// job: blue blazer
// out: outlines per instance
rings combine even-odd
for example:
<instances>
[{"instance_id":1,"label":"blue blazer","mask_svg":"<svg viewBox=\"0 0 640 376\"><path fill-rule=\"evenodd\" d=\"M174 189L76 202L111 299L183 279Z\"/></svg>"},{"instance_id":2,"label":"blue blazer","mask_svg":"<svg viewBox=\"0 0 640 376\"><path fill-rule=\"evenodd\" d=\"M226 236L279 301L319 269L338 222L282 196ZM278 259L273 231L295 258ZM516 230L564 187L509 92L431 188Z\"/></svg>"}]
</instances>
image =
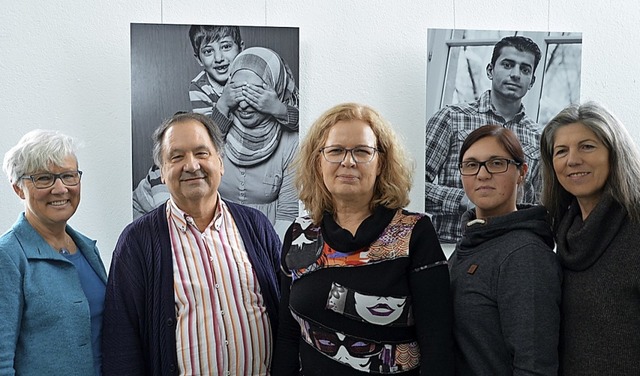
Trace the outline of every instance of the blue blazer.
<instances>
[{"instance_id":1,"label":"blue blazer","mask_svg":"<svg viewBox=\"0 0 640 376\"><path fill-rule=\"evenodd\" d=\"M89 303L83 291L77 271L72 263L52 249L28 222L22 213L12 228L0 237L0 375L95 375L93 360L91 328ZM106 285L106 272L94 241L67 226L66 230L97 274Z\"/></svg>"}]
</instances>

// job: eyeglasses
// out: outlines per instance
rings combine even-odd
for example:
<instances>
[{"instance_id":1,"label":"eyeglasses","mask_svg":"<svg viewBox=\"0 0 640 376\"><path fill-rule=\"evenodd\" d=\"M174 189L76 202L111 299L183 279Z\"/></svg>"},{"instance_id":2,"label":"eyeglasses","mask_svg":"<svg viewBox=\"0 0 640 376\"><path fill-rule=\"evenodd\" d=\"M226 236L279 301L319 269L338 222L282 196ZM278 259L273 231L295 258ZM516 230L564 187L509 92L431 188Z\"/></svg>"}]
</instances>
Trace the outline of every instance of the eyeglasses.
<instances>
[{"instance_id":1,"label":"eyeglasses","mask_svg":"<svg viewBox=\"0 0 640 376\"><path fill-rule=\"evenodd\" d=\"M459 164L459 170L462 176L470 176L477 175L479 172L481 167L484 166L489 173L492 174L505 173L508 169L510 164L521 167L522 163L517 161L505 158L494 158L482 162L478 161L464 161Z\"/></svg>"},{"instance_id":2,"label":"eyeglasses","mask_svg":"<svg viewBox=\"0 0 640 376\"><path fill-rule=\"evenodd\" d=\"M334 163L342 163L345 159L347 155L347 152L350 152L353 160L357 163L367 163L372 161L378 149L368 146L360 146L353 148L346 148L338 146L327 146L320 149L320 151L327 162Z\"/></svg>"},{"instance_id":3,"label":"eyeglasses","mask_svg":"<svg viewBox=\"0 0 640 376\"><path fill-rule=\"evenodd\" d=\"M332 357L338 353L340 346L343 346L352 357L361 357L370 356L378 353L382 350L382 346L380 344L352 337L347 337L341 341L335 333L326 332L318 330L311 330L309 334L315 345L320 351Z\"/></svg>"},{"instance_id":4,"label":"eyeglasses","mask_svg":"<svg viewBox=\"0 0 640 376\"><path fill-rule=\"evenodd\" d=\"M79 184L82 176L82 171L76 170L78 171L69 171L63 172L59 174L48 173L44 173L29 175L24 175L19 179L30 179L33 183L35 187L39 189L43 189L51 187L55 184L56 179L60 179L65 186L75 186Z\"/></svg>"}]
</instances>

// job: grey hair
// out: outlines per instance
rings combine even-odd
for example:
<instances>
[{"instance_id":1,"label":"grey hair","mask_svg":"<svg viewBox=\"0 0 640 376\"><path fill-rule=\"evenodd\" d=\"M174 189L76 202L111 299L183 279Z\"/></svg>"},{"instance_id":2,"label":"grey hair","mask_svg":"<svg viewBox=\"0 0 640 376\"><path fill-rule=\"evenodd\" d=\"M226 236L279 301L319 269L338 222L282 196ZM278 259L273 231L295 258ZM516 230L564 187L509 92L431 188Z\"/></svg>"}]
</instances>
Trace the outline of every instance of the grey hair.
<instances>
[{"instance_id":1,"label":"grey hair","mask_svg":"<svg viewBox=\"0 0 640 376\"><path fill-rule=\"evenodd\" d=\"M11 183L21 185L21 178L23 175L47 170L51 164L61 166L66 158L70 156L77 160L76 153L78 146L78 142L71 137L54 130L47 130L37 129L27 133L20 139L18 143L5 153L3 163L3 169Z\"/></svg>"},{"instance_id":2,"label":"grey hair","mask_svg":"<svg viewBox=\"0 0 640 376\"><path fill-rule=\"evenodd\" d=\"M581 105L571 105L560 112L546 125L541 136L540 149L542 162L543 188L542 202L547 208L552 217L555 227L565 213L574 197L561 186L554 171L553 164L553 151L555 134L560 127L574 123L579 123L590 129L606 147L609 152L609 162L610 172L603 190L624 207L633 221L640 222L640 154L632 138L624 126L614 115L601 105L595 102L588 102Z\"/></svg>"},{"instance_id":3,"label":"grey hair","mask_svg":"<svg viewBox=\"0 0 640 376\"><path fill-rule=\"evenodd\" d=\"M153 158L154 162L157 166L161 167L163 163L162 158L162 152L164 145L164 135L169 128L175 124L189 120L194 120L204 125L217 152L222 156L223 150L223 139L219 128L210 117L198 113L186 112L179 112L167 119L154 131L152 136L153 142Z\"/></svg>"}]
</instances>

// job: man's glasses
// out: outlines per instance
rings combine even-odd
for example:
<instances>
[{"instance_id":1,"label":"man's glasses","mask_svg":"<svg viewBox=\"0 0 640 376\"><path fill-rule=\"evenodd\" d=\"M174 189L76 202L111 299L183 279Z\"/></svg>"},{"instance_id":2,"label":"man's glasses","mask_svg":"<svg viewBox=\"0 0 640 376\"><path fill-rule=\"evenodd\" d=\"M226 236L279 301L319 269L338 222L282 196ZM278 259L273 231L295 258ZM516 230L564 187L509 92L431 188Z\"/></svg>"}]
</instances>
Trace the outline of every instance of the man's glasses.
<instances>
[{"instance_id":1,"label":"man's glasses","mask_svg":"<svg viewBox=\"0 0 640 376\"><path fill-rule=\"evenodd\" d=\"M522 163L517 161L505 158L495 158L484 161L464 161L459 164L459 170L462 176L470 176L477 175L481 167L484 166L489 173L492 174L505 173L508 169L510 164L521 167Z\"/></svg>"},{"instance_id":2,"label":"man's glasses","mask_svg":"<svg viewBox=\"0 0 640 376\"><path fill-rule=\"evenodd\" d=\"M47 173L42 173L30 175L24 175L19 179L30 179L33 183L35 187L39 189L43 189L51 187L55 184L56 179L60 179L64 185L69 186L75 186L79 184L82 176L82 171L76 170L78 171L69 171L63 172L59 174Z\"/></svg>"},{"instance_id":3,"label":"man's glasses","mask_svg":"<svg viewBox=\"0 0 640 376\"><path fill-rule=\"evenodd\" d=\"M347 148L336 146L327 146L320 149L320 151L327 162L334 163L342 163L345 159L349 151L353 159L357 163L367 163L372 161L378 149L368 146L361 146L353 148Z\"/></svg>"}]
</instances>

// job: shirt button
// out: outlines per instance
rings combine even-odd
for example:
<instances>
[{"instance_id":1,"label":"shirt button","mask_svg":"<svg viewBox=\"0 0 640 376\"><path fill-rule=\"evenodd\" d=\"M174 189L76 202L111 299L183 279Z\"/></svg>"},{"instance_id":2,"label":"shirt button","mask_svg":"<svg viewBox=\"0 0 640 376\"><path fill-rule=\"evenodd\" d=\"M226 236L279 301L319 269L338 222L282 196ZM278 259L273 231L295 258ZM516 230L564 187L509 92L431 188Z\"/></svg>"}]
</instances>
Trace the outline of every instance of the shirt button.
<instances>
[{"instance_id":1,"label":"shirt button","mask_svg":"<svg viewBox=\"0 0 640 376\"><path fill-rule=\"evenodd\" d=\"M220 285L219 287L219 284L216 283L215 286L216 289L219 289Z\"/></svg>"},{"instance_id":2,"label":"shirt button","mask_svg":"<svg viewBox=\"0 0 640 376\"><path fill-rule=\"evenodd\" d=\"M229 344L229 343L226 339L225 341L225 345L228 346Z\"/></svg>"},{"instance_id":3,"label":"shirt button","mask_svg":"<svg viewBox=\"0 0 640 376\"><path fill-rule=\"evenodd\" d=\"M224 316L225 312L223 311L221 311L221 315Z\"/></svg>"}]
</instances>

